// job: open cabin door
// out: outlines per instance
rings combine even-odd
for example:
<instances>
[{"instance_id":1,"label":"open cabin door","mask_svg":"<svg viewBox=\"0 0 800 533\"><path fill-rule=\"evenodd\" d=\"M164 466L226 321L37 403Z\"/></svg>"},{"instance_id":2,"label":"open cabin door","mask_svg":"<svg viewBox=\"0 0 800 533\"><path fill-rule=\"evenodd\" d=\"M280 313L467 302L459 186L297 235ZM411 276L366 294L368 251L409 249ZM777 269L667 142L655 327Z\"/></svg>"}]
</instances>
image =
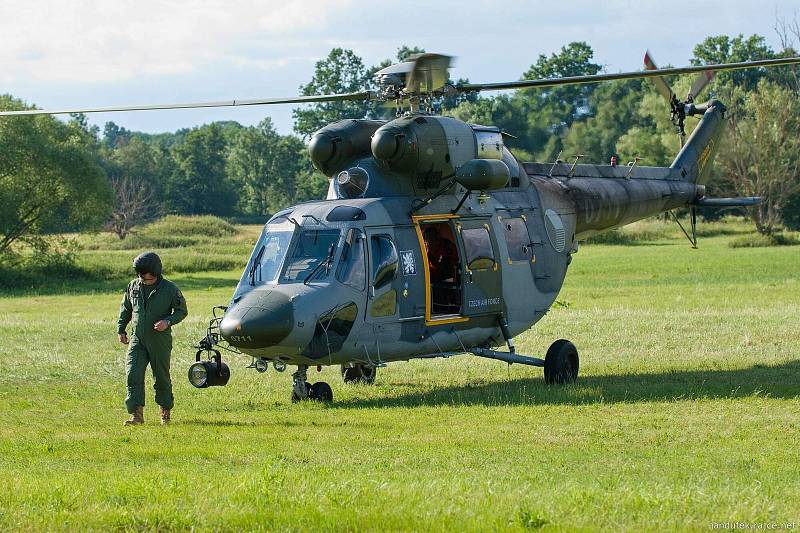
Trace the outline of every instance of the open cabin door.
<instances>
[{"instance_id":1,"label":"open cabin door","mask_svg":"<svg viewBox=\"0 0 800 533\"><path fill-rule=\"evenodd\" d=\"M500 266L497 260L497 246L492 231L489 217L463 218L456 215L413 216L423 257L426 288L425 313L426 324L433 325L468 321L470 316L476 316L499 313L502 308L502 291Z\"/></svg>"}]
</instances>

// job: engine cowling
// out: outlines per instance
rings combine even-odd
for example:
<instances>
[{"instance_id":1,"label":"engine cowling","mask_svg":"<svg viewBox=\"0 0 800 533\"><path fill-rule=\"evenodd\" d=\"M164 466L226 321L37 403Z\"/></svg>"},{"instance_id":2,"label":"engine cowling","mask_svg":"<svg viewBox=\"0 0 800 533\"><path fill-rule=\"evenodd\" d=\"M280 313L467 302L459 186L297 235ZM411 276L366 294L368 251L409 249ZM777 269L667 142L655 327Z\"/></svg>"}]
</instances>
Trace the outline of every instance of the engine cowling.
<instances>
[{"instance_id":1,"label":"engine cowling","mask_svg":"<svg viewBox=\"0 0 800 533\"><path fill-rule=\"evenodd\" d=\"M503 159L503 142L499 128L470 125L454 118L435 116L409 115L397 119L378 128L372 136L371 145L372 156L382 165L398 173L406 174L413 178L417 187L424 188L435 188L444 179L455 175L457 169L474 159Z\"/></svg>"},{"instance_id":2,"label":"engine cowling","mask_svg":"<svg viewBox=\"0 0 800 533\"><path fill-rule=\"evenodd\" d=\"M370 148L371 136L387 122L376 120L360 120L348 119L331 124L319 130L313 134L308 147L311 160L315 167L327 176L334 176L339 172L347 168L355 160L370 155Z\"/></svg>"}]
</instances>

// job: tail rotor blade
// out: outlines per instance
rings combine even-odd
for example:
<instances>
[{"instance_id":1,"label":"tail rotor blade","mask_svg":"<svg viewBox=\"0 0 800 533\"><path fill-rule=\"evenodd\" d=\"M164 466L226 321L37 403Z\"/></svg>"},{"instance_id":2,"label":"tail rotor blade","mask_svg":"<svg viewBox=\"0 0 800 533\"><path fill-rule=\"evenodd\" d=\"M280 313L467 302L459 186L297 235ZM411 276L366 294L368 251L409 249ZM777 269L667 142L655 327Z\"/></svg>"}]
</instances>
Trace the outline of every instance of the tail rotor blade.
<instances>
[{"instance_id":1,"label":"tail rotor blade","mask_svg":"<svg viewBox=\"0 0 800 533\"><path fill-rule=\"evenodd\" d=\"M666 101L671 103L673 99L673 93L669 86L664 78L659 76L650 78L656 89L666 100ZM646 70L658 70L658 68L653 60L649 50L647 50L644 57L644 65Z\"/></svg>"},{"instance_id":2,"label":"tail rotor blade","mask_svg":"<svg viewBox=\"0 0 800 533\"><path fill-rule=\"evenodd\" d=\"M713 71L704 71L699 73L692 86L689 94L691 99L694 100L702 91L713 78L716 72Z\"/></svg>"}]
</instances>

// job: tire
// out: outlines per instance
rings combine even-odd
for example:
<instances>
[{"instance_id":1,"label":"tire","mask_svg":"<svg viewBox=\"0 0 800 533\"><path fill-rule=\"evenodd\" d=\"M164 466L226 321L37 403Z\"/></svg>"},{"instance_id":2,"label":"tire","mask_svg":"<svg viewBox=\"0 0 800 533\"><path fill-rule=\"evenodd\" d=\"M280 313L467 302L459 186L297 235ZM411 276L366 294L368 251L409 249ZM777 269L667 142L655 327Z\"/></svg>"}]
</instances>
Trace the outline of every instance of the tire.
<instances>
[{"instance_id":1,"label":"tire","mask_svg":"<svg viewBox=\"0 0 800 533\"><path fill-rule=\"evenodd\" d=\"M309 399L325 402L329 403L333 401L333 393L331 387L325 382L317 382L312 385L309 394Z\"/></svg>"},{"instance_id":2,"label":"tire","mask_svg":"<svg viewBox=\"0 0 800 533\"><path fill-rule=\"evenodd\" d=\"M298 396L297 395L294 390L292 390L291 395L291 402L293 403L297 403L301 401L302 399ZM309 391L309 396L310 398L310 393L312 386L309 382L305 382L306 390Z\"/></svg>"},{"instance_id":3,"label":"tire","mask_svg":"<svg viewBox=\"0 0 800 533\"><path fill-rule=\"evenodd\" d=\"M559 339L550 346L545 357L544 374L546 384L566 384L575 382L577 378L579 370L579 355L575 346L570 342L564 339Z\"/></svg>"},{"instance_id":4,"label":"tire","mask_svg":"<svg viewBox=\"0 0 800 533\"><path fill-rule=\"evenodd\" d=\"M376 367L368 365L360 365L358 364L351 367L342 364L341 370L342 376L345 383L351 383L374 384L377 371Z\"/></svg>"}]
</instances>

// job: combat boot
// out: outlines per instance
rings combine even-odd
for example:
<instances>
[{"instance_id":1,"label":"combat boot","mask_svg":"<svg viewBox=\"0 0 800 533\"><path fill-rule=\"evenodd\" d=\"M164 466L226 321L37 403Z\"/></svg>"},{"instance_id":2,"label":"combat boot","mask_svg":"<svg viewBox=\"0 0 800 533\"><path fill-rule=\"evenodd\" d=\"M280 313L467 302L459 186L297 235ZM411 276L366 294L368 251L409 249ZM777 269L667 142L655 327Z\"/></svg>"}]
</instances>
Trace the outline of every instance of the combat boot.
<instances>
[{"instance_id":1,"label":"combat boot","mask_svg":"<svg viewBox=\"0 0 800 533\"><path fill-rule=\"evenodd\" d=\"M166 425L170 423L170 409L167 409L163 407L160 408L161 419L161 423L162 425Z\"/></svg>"},{"instance_id":2,"label":"combat boot","mask_svg":"<svg viewBox=\"0 0 800 533\"><path fill-rule=\"evenodd\" d=\"M143 406L136 406L134 412L129 419L124 422L124 426L139 425L144 424L143 411Z\"/></svg>"}]
</instances>

